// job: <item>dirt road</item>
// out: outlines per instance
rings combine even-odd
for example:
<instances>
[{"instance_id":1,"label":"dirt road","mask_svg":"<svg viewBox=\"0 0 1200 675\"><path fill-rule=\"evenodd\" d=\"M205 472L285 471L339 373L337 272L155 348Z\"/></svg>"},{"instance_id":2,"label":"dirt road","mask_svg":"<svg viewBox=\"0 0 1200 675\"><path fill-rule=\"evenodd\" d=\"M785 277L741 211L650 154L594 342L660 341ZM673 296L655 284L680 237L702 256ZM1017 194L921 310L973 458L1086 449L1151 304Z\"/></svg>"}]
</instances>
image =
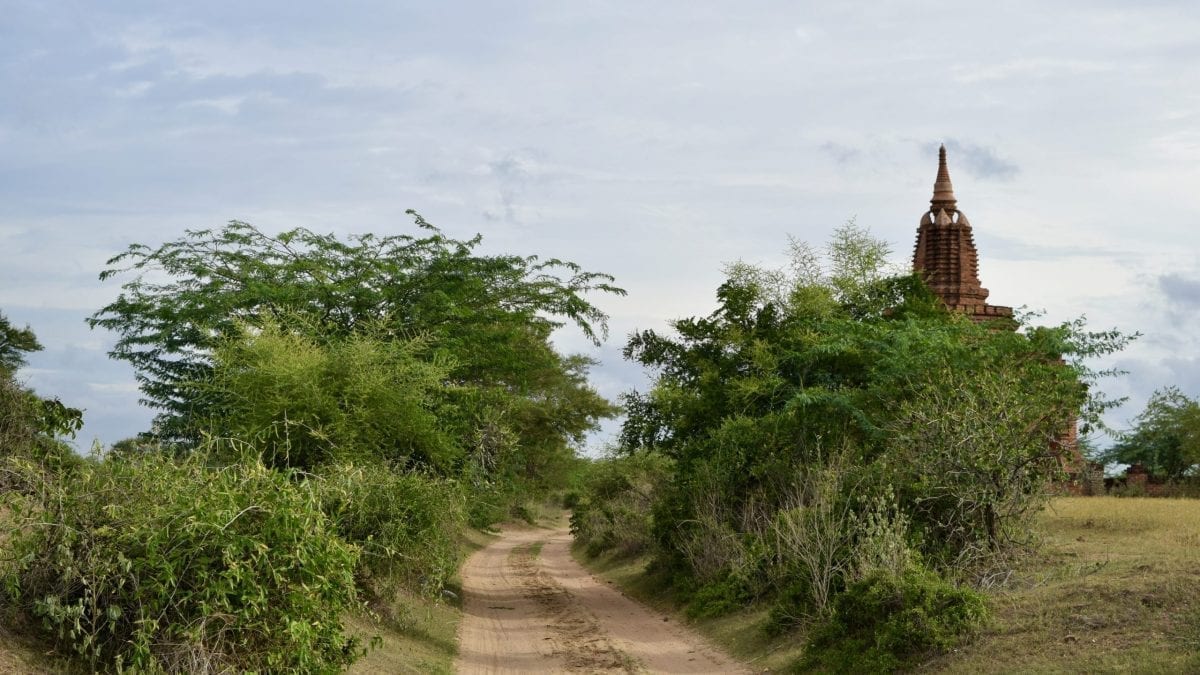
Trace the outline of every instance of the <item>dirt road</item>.
<instances>
[{"instance_id":1,"label":"dirt road","mask_svg":"<svg viewBox=\"0 0 1200 675\"><path fill-rule=\"evenodd\" d=\"M462 569L465 614L459 629L460 654L456 664L459 674L571 672L742 673L750 672L706 643L692 631L630 599L586 571L570 557L570 535L565 526L557 529L506 530L498 540L473 555Z\"/></svg>"}]
</instances>

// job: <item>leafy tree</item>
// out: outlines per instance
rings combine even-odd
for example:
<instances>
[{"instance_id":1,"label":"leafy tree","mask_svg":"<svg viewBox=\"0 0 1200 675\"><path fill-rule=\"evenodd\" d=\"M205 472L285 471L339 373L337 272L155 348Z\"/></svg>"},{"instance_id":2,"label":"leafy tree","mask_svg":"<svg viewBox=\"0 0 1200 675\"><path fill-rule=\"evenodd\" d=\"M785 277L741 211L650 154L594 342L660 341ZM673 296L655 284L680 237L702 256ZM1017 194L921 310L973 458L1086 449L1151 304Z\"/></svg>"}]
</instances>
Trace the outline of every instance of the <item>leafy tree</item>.
<instances>
[{"instance_id":1,"label":"leafy tree","mask_svg":"<svg viewBox=\"0 0 1200 675\"><path fill-rule=\"evenodd\" d=\"M82 426L82 411L65 405L57 398L41 398L14 379L16 371L26 363L25 355L43 348L30 327L18 328L12 325L4 315L0 312L0 454L36 449L41 453L52 450L56 456L68 451L53 438L60 435L73 436Z\"/></svg>"},{"instance_id":2,"label":"leafy tree","mask_svg":"<svg viewBox=\"0 0 1200 675\"><path fill-rule=\"evenodd\" d=\"M137 243L110 260L101 278L132 274L118 298L88 319L91 325L109 328L120 336L111 355L134 365L146 402L162 411L155 425L164 438L194 442L204 425L220 415L217 401L194 384L212 379L215 349L244 335L247 327L275 326L278 332L305 335L321 342L383 329L402 344L415 339L427 345L420 358L447 368L443 376L450 413L442 419L479 466L496 467L495 457L552 444L560 453L570 440L612 411L582 380L588 363L559 355L548 340L554 328L571 322L595 342L606 332L606 315L585 297L591 291L624 295L608 275L584 271L576 264L555 259L477 253L480 237L456 241L413 213L420 235L356 236L344 240L298 228L273 236L235 220L220 230L189 231L183 238L152 248ZM548 401L554 418L545 419Z\"/></svg>"},{"instance_id":3,"label":"leafy tree","mask_svg":"<svg viewBox=\"0 0 1200 675\"><path fill-rule=\"evenodd\" d=\"M824 269L809 248L793 243L793 271L773 272L745 265L730 266L728 279L718 290L718 309L709 316L673 321L674 337L647 331L632 336L624 353L658 374L651 391L626 395L628 415L621 437L626 451L649 449L675 458L675 476L663 489L655 518L661 543L677 565L688 568L684 548L718 523L740 538L762 539L761 526L793 496L796 478L849 451L846 492L867 495L892 485L926 552L949 560L975 546L994 546L1017 532L1048 481L1061 470L1061 460L1050 448L1066 422L1080 412L1089 424L1112 402L1088 393L1088 385L1099 375L1083 366L1080 359L1120 348L1128 338L1114 332L1088 333L1079 321L1047 329L981 325L945 310L917 276L888 274L879 243L852 223L835 233Z\"/></svg>"},{"instance_id":4,"label":"leafy tree","mask_svg":"<svg viewBox=\"0 0 1200 675\"><path fill-rule=\"evenodd\" d=\"M1177 387L1171 386L1154 392L1143 410L1136 419L1133 429L1101 456L1105 462L1141 463L1152 475L1173 480L1193 473L1200 462L1200 403L1182 393Z\"/></svg>"},{"instance_id":5,"label":"leafy tree","mask_svg":"<svg viewBox=\"0 0 1200 675\"><path fill-rule=\"evenodd\" d=\"M26 364L25 354L43 349L32 330L27 326L23 328L16 328L0 311L0 372L11 374Z\"/></svg>"}]
</instances>

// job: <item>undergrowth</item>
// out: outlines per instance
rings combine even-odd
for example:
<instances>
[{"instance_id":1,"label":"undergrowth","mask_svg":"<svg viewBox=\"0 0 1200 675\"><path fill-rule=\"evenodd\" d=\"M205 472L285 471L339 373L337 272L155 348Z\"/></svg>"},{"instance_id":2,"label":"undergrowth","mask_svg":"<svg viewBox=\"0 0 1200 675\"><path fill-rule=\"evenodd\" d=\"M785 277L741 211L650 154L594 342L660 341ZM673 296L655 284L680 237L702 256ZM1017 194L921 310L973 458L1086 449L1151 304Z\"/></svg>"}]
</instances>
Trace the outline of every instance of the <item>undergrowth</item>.
<instances>
[{"instance_id":1,"label":"undergrowth","mask_svg":"<svg viewBox=\"0 0 1200 675\"><path fill-rule=\"evenodd\" d=\"M353 573L359 558L358 548L339 539L310 484L249 458L224 467L209 467L202 452L181 460L152 453L119 461L87 462L70 476L57 481L39 462L8 457L3 471L35 489L5 495L16 530L6 544L8 554L0 564L0 580L9 609L39 620L48 638L98 669L186 672L260 671L336 672L360 655L359 644L342 632L342 615L357 605Z\"/></svg>"}]
</instances>

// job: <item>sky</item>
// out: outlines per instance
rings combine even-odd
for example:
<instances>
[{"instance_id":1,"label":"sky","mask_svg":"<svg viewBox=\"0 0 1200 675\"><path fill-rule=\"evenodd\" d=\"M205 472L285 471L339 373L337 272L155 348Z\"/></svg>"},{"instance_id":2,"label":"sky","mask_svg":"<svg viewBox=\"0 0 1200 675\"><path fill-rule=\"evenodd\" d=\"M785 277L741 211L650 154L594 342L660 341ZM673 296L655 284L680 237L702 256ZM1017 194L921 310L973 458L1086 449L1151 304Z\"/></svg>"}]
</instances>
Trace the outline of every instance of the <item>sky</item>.
<instances>
[{"instance_id":1,"label":"sky","mask_svg":"<svg viewBox=\"0 0 1200 675\"><path fill-rule=\"evenodd\" d=\"M1143 334L1123 353L1098 364L1129 371L1101 385L1106 394L1130 400L1108 417L1118 427L1129 423L1155 388L1177 384L1187 395L1200 396L1200 13L1194 2L780 2L614 1L398 2L212 1L201 3L0 0L0 308L14 323L31 326L45 346L18 375L35 390L86 410L78 446L113 442L147 429L153 412L140 406L132 369L107 357L115 336L86 326L84 319L117 296L122 278L98 281L106 260L132 243L156 244L237 218L271 232L302 226L322 233L412 233L409 207L457 238L482 233L486 250L563 258L615 276L629 296L594 298L611 317L609 341L596 350L571 330L555 336L560 348L595 355L594 384L608 396L646 386L645 373L619 356L627 334L712 311L723 265L736 260L780 266L791 236L819 245L850 218L891 244L897 265L907 265L936 172L938 144L946 143L958 203L972 223L990 303L1044 310L1043 324L1085 316L1090 327ZM607 441L612 425L591 441L593 453Z\"/></svg>"}]
</instances>

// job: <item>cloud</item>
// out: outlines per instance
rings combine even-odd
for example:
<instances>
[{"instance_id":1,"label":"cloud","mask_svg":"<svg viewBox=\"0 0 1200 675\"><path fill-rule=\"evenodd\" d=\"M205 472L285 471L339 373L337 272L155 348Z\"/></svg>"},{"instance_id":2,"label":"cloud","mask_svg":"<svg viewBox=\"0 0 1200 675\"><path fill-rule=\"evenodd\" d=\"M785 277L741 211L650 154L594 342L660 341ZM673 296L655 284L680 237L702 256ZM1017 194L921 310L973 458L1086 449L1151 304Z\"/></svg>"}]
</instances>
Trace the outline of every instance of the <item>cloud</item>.
<instances>
[{"instance_id":1,"label":"cloud","mask_svg":"<svg viewBox=\"0 0 1200 675\"><path fill-rule=\"evenodd\" d=\"M858 161L863 157L864 153L861 149L848 145L836 142L829 141L821 144L818 149L828 155L838 163L843 165L853 163Z\"/></svg>"},{"instance_id":2,"label":"cloud","mask_svg":"<svg viewBox=\"0 0 1200 675\"><path fill-rule=\"evenodd\" d=\"M1158 277L1158 286L1172 303L1192 307L1200 307L1200 280L1187 278L1177 273L1170 273Z\"/></svg>"},{"instance_id":3,"label":"cloud","mask_svg":"<svg viewBox=\"0 0 1200 675\"><path fill-rule=\"evenodd\" d=\"M1016 176L1020 168L1014 163L1004 159L997 155L993 149L987 147L953 139L948 139L945 143L953 168L961 167L971 175L979 178L1005 180L1009 180Z\"/></svg>"},{"instance_id":4,"label":"cloud","mask_svg":"<svg viewBox=\"0 0 1200 675\"><path fill-rule=\"evenodd\" d=\"M487 173L495 180L500 207L499 211L490 209L483 211L484 217L491 221L502 220L511 223L518 223L519 200L530 182L534 179L535 164L530 153L510 152L500 159L487 163Z\"/></svg>"},{"instance_id":5,"label":"cloud","mask_svg":"<svg viewBox=\"0 0 1200 675\"><path fill-rule=\"evenodd\" d=\"M1026 79L1040 79L1056 77L1075 77L1083 75L1106 72L1113 69L1115 65L1106 61L1093 61L1078 59L1048 58L1020 58L996 63L977 63L956 65L952 69L954 79L963 84L987 83L1017 78Z\"/></svg>"}]
</instances>

